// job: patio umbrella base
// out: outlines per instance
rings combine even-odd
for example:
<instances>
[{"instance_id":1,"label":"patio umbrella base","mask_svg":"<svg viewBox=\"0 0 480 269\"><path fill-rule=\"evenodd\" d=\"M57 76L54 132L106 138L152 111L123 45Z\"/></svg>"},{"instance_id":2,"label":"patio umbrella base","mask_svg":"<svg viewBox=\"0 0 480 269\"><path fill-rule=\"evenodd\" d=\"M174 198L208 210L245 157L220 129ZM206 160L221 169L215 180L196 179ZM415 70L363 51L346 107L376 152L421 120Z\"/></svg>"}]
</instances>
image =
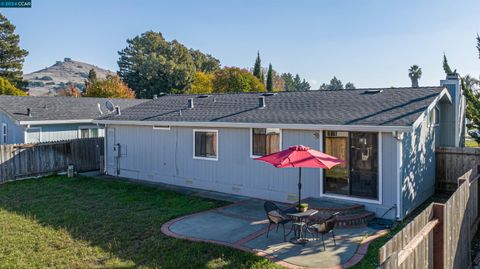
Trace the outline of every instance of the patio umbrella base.
<instances>
[{"instance_id":1,"label":"patio umbrella base","mask_svg":"<svg viewBox=\"0 0 480 269\"><path fill-rule=\"evenodd\" d=\"M289 242L293 244L297 244L306 245L304 244L308 243L309 240L304 238L296 238L294 237L290 239Z\"/></svg>"}]
</instances>

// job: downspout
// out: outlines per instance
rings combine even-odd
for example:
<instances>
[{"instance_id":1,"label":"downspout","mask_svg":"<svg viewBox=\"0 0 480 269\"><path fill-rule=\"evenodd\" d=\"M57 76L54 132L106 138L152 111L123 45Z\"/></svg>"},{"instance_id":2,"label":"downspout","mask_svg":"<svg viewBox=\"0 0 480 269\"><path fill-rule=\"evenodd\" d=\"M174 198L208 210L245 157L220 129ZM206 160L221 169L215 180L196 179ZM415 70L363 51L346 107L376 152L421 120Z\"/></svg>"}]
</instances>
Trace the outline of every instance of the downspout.
<instances>
[{"instance_id":1,"label":"downspout","mask_svg":"<svg viewBox=\"0 0 480 269\"><path fill-rule=\"evenodd\" d=\"M397 193L396 212L396 216L397 220L399 220L403 219L403 213L402 215L403 205L402 193L403 185L403 175L402 171L403 165L403 143L404 133L402 132L393 132L393 136L396 140L397 154L397 168L396 166L397 172Z\"/></svg>"}]
</instances>

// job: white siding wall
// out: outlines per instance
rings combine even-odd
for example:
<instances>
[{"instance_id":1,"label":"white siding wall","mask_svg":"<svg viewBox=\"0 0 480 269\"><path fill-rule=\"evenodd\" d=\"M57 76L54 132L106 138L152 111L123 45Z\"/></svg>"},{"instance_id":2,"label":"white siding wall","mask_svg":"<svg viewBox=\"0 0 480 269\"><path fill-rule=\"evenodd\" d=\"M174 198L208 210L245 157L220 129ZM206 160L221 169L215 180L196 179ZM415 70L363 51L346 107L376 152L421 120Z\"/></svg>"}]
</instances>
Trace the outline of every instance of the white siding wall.
<instances>
[{"instance_id":1,"label":"white siding wall","mask_svg":"<svg viewBox=\"0 0 480 269\"><path fill-rule=\"evenodd\" d=\"M111 175L116 175L116 162L112 157L112 145L117 143L121 144L121 156L118 161L120 172L119 176L151 181L199 188L243 195L285 202L294 202L297 198L297 185L298 169L278 169L250 158L250 129L232 128L201 128L218 130L218 161L193 159L193 128L183 127L173 127L169 130L154 130L150 127L134 126L117 126L107 127L116 130L109 133L116 137L107 137L106 147L107 173ZM382 135L383 147L383 157L390 160L383 160L383 204L367 204L369 209L380 214L396 202L396 161L395 157L396 143L391 134ZM303 130L282 130L282 149L292 145L300 144L320 149L320 132ZM303 181L302 197L320 197L321 174L320 169L303 169L302 177Z\"/></svg>"}]
</instances>

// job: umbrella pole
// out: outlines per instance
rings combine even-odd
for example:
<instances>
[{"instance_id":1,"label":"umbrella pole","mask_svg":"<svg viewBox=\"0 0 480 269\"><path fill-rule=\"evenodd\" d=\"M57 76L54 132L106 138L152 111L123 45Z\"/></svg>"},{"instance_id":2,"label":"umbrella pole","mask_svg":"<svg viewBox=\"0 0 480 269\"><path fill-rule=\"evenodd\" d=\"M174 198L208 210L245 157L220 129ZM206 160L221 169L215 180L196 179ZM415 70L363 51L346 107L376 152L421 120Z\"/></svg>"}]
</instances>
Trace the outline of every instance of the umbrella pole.
<instances>
[{"instance_id":1,"label":"umbrella pole","mask_svg":"<svg viewBox=\"0 0 480 269\"><path fill-rule=\"evenodd\" d=\"M301 168L299 168L299 175L298 190L298 210L300 209L301 197L301 187L302 189L301 176L302 178Z\"/></svg>"}]
</instances>

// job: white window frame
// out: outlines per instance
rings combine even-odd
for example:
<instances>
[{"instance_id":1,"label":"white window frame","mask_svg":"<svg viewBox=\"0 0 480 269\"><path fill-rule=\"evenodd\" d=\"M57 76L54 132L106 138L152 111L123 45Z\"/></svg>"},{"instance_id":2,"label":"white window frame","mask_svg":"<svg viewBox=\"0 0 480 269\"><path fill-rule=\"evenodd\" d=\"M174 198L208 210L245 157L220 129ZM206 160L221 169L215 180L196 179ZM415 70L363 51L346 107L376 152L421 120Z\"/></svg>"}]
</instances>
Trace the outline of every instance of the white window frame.
<instances>
[{"instance_id":1,"label":"white window frame","mask_svg":"<svg viewBox=\"0 0 480 269\"><path fill-rule=\"evenodd\" d=\"M430 127L435 127L439 126L440 122L440 110L437 104L428 111L427 116L427 126ZM434 117L433 120L432 122L432 117Z\"/></svg>"},{"instance_id":2,"label":"white window frame","mask_svg":"<svg viewBox=\"0 0 480 269\"><path fill-rule=\"evenodd\" d=\"M81 130L84 129L88 129L89 131L88 130L89 134L89 137L87 138L92 138L91 133L91 129L97 129L97 132L98 136L96 137L100 137L99 129L101 129L97 126L78 126L77 137L79 139L81 139Z\"/></svg>"},{"instance_id":3,"label":"white window frame","mask_svg":"<svg viewBox=\"0 0 480 269\"><path fill-rule=\"evenodd\" d=\"M382 160L383 156L382 147L382 132L377 132L378 136L378 168L377 172L378 174L378 199L371 199L365 198L353 197L346 195L338 194L324 193L323 186L325 178L324 177L323 169L321 169L320 178L321 176L320 193L320 197L332 198L351 201L368 203L373 204L383 204L383 164ZM322 134L322 139L320 139L320 148L323 153L323 139L324 141L323 132L326 131L331 131L329 130L320 131ZM348 131L349 133L356 131Z\"/></svg>"},{"instance_id":4,"label":"white window frame","mask_svg":"<svg viewBox=\"0 0 480 269\"><path fill-rule=\"evenodd\" d=\"M218 161L219 153L218 149L219 147L219 134L218 130L214 129L193 129L193 135L192 139L193 149L193 159L201 160ZM216 156L215 158L209 157L204 157L196 156L195 153L195 134L198 132L206 132L215 133L216 141Z\"/></svg>"},{"instance_id":5,"label":"white window frame","mask_svg":"<svg viewBox=\"0 0 480 269\"><path fill-rule=\"evenodd\" d=\"M42 134L43 132L42 127L28 127L25 131L25 138L30 137L27 135L29 130L33 130L35 129L39 130L39 139L40 141L38 142L42 142L43 141ZM26 143L33 143L30 141L26 141Z\"/></svg>"},{"instance_id":6,"label":"white window frame","mask_svg":"<svg viewBox=\"0 0 480 269\"><path fill-rule=\"evenodd\" d=\"M258 158L263 156L258 156L253 154L253 129L279 129L280 131L279 145L279 149L280 151L283 150L283 139L282 141L283 133L283 129L281 128L251 128L249 129L250 135L250 144L249 142L250 151L249 149L250 154L250 158Z\"/></svg>"},{"instance_id":7,"label":"white window frame","mask_svg":"<svg viewBox=\"0 0 480 269\"><path fill-rule=\"evenodd\" d=\"M6 123L2 123L2 144L7 144L8 142L8 125Z\"/></svg>"}]
</instances>

